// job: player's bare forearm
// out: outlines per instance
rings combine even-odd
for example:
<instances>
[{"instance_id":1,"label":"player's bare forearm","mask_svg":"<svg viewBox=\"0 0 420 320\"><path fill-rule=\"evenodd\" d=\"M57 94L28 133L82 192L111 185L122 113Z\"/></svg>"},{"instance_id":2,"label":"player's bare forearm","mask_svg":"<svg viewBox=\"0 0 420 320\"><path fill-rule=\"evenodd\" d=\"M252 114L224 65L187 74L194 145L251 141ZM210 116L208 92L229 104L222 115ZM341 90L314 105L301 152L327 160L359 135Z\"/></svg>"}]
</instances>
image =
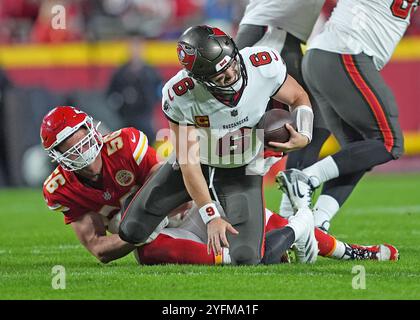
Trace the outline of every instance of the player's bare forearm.
<instances>
[{"instance_id":1,"label":"player's bare forearm","mask_svg":"<svg viewBox=\"0 0 420 320\"><path fill-rule=\"evenodd\" d=\"M297 82L294 78L288 75L286 81L273 98L290 106L296 120L296 131L290 126L286 126L290 134L290 139L285 143L270 142L270 145L275 148L284 152L288 152L305 147L312 140L313 122L313 113L309 97L305 90Z\"/></svg>"},{"instance_id":2,"label":"player's bare forearm","mask_svg":"<svg viewBox=\"0 0 420 320\"><path fill-rule=\"evenodd\" d=\"M299 84L292 76L288 75L286 80L278 92L272 97L276 100L288 105L293 109L299 106L305 105L310 107L311 105L309 97L305 90Z\"/></svg>"},{"instance_id":3,"label":"player's bare forearm","mask_svg":"<svg viewBox=\"0 0 420 320\"><path fill-rule=\"evenodd\" d=\"M121 239L118 234L113 234L106 236L100 236L93 240L88 249L97 259L103 263L107 263L125 256L134 250L135 246L122 240Z\"/></svg>"},{"instance_id":4,"label":"player's bare forearm","mask_svg":"<svg viewBox=\"0 0 420 320\"><path fill-rule=\"evenodd\" d=\"M180 165L181 169L183 175L184 183L188 192L199 208L207 204L212 202L211 198L206 181L202 172L201 165L199 164L183 164L185 165Z\"/></svg>"},{"instance_id":5,"label":"player's bare forearm","mask_svg":"<svg viewBox=\"0 0 420 320\"><path fill-rule=\"evenodd\" d=\"M102 263L107 263L111 261L122 257L134 250L135 246L122 240L117 234L107 236L104 224L100 215L92 212L84 215L77 220L71 223L76 235L83 246Z\"/></svg>"},{"instance_id":6,"label":"player's bare forearm","mask_svg":"<svg viewBox=\"0 0 420 320\"><path fill-rule=\"evenodd\" d=\"M210 221L204 219L208 219L208 213L200 213L204 221L207 225L208 237L208 241L207 245L209 254L212 250L216 255L221 254L222 245L229 246L226 236L226 230L233 233L238 233L229 223L221 218L219 213L216 214L216 207L211 207L213 205L209 190L201 168L199 144L197 137L197 130L192 126L180 126L170 122L170 127L174 133L172 139L175 144L177 158L182 174L185 186L189 194L200 210L204 209L205 212L210 207L213 213ZM179 138L183 136L188 138L186 142ZM186 133L186 136L180 133Z\"/></svg>"},{"instance_id":7,"label":"player's bare forearm","mask_svg":"<svg viewBox=\"0 0 420 320\"><path fill-rule=\"evenodd\" d=\"M200 154L196 128L192 126L184 126L175 124L170 121L170 126L173 135L172 140L175 144L177 159L181 169L185 186L189 194L199 208L207 204L212 202L205 178L202 172L200 161Z\"/></svg>"}]
</instances>

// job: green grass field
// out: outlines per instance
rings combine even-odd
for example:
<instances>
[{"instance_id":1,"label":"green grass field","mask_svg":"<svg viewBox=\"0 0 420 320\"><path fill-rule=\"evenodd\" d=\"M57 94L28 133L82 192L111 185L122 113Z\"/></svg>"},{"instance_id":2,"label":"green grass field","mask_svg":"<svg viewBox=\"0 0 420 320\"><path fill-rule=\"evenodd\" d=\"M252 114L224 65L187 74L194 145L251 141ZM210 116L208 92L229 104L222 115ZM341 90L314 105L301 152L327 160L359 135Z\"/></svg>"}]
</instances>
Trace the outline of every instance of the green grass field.
<instances>
[{"instance_id":1,"label":"green grass field","mask_svg":"<svg viewBox=\"0 0 420 320\"><path fill-rule=\"evenodd\" d=\"M177 265L153 266L137 266L132 255L103 266L79 244L71 228L64 225L61 214L50 212L45 205L40 190L0 190L0 299L300 299L420 299L420 174L390 175L368 175L360 184L332 224L331 232L339 238L349 242L364 244L390 242L399 248L401 259L397 262L344 262L322 258L314 265L286 265L243 267L221 266L217 267ZM61 264L66 270L66 290L56 290L52 288L52 267ZM352 289L352 268L357 265L365 266L366 273L366 289ZM267 192L267 206L276 210L280 197L280 192L271 187Z\"/></svg>"}]
</instances>

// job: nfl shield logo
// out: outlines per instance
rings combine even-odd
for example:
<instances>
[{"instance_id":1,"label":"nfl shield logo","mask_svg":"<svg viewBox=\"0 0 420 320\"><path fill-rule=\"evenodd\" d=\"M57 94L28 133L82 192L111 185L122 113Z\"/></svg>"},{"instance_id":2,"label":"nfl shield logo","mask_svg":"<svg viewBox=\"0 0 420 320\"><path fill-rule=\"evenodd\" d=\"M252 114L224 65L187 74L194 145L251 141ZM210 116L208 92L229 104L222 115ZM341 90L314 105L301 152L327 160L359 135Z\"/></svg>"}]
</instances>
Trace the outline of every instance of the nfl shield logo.
<instances>
[{"instance_id":1,"label":"nfl shield logo","mask_svg":"<svg viewBox=\"0 0 420 320\"><path fill-rule=\"evenodd\" d=\"M231 116L234 117L238 115L238 110L235 110L231 111Z\"/></svg>"},{"instance_id":2,"label":"nfl shield logo","mask_svg":"<svg viewBox=\"0 0 420 320\"><path fill-rule=\"evenodd\" d=\"M109 192L108 189L107 191L103 193L103 198L108 201L109 200L113 197L112 196Z\"/></svg>"}]
</instances>

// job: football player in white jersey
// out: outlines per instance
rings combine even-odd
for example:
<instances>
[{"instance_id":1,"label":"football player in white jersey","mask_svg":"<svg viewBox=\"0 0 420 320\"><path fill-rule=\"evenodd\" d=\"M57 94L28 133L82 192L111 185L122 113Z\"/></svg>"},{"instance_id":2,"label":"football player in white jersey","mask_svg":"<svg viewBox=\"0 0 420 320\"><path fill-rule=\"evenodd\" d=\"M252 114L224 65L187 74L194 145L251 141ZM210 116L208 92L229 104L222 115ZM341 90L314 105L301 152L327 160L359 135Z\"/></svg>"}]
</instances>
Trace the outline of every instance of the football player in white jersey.
<instances>
[{"instance_id":1,"label":"football player in white jersey","mask_svg":"<svg viewBox=\"0 0 420 320\"><path fill-rule=\"evenodd\" d=\"M375 166L399 158L403 152L403 137L398 120L398 109L393 94L384 81L379 72L389 60L396 46L407 29L412 14L419 4L419 0L339 0L337 5L325 26L323 32L314 38L304 59L302 69L305 82L314 98L330 131L335 135L341 147L340 151L302 170L292 170L280 173L278 178L282 187L288 194L294 208L298 209L299 205L295 200L302 201L294 191L297 186L309 195L317 187L324 183L322 193L314 207L315 222L318 227L328 230L331 220L366 172Z\"/></svg>"},{"instance_id":2,"label":"football player in white jersey","mask_svg":"<svg viewBox=\"0 0 420 320\"><path fill-rule=\"evenodd\" d=\"M310 94L303 80L301 67L303 54L301 45L307 42L310 35L319 16L325 0L250 0L240 24L235 41L240 49L253 46L268 46L277 49L284 60L289 74ZM286 169L295 168L302 169L311 165L317 161L322 146L330 134L317 108L316 102L310 95L312 107L314 111L314 117L313 138L310 144L305 148L289 153L286 162ZM286 218L294 214L287 195L283 194L280 204L279 213ZM270 107L284 107L270 99Z\"/></svg>"},{"instance_id":3,"label":"football player in white jersey","mask_svg":"<svg viewBox=\"0 0 420 320\"><path fill-rule=\"evenodd\" d=\"M142 243L162 220L166 212L193 198L199 209L199 213L207 226L209 251L220 254L223 246L228 246L233 264L259 264L263 256L264 226L264 204L262 184L264 174L283 152L295 150L306 146L312 138L313 115L308 96L304 90L287 72L284 63L277 50L267 47L253 47L239 51L232 38L219 29L208 26L195 26L185 31L178 41L178 57L184 68L164 85L162 107L170 125L175 153L168 161L144 186L134 198L125 212L119 231L121 238L131 243ZM296 115L297 131L289 125L290 139L285 143L270 143L276 152L266 152L264 157L264 147L256 132L255 128L265 111L270 97L287 104ZM266 240L282 244L279 248L284 251L294 242L302 254L302 262L315 262L317 253L317 246L313 231L313 217L311 209L303 207L291 218L288 226L273 234ZM214 202L219 202L225 211L226 217L222 219Z\"/></svg>"}]
</instances>

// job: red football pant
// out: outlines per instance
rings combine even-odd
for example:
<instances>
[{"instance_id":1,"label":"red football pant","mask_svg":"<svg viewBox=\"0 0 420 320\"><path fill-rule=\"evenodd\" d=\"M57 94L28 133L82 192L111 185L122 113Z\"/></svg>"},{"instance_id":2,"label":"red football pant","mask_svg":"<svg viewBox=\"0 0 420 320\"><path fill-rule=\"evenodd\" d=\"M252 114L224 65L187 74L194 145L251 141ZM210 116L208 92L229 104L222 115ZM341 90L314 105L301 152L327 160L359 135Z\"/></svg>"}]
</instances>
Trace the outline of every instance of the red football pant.
<instances>
[{"instance_id":1,"label":"red football pant","mask_svg":"<svg viewBox=\"0 0 420 320\"><path fill-rule=\"evenodd\" d=\"M142 246L138 248L139 257L141 262L148 265L169 263L174 264L196 264L211 265L215 264L215 258L213 253L209 254L207 252L207 245L205 244L186 239L173 238L165 234L160 234L154 241L149 244ZM336 239L330 235L325 233L317 228L315 228L315 236L318 242L319 255L324 256L329 256L334 251L336 244ZM265 231L266 233L272 230L281 228L287 225L288 220L274 213L269 219Z\"/></svg>"},{"instance_id":2,"label":"red football pant","mask_svg":"<svg viewBox=\"0 0 420 320\"><path fill-rule=\"evenodd\" d=\"M173 238L165 234L159 234L155 240L148 244L138 248L139 259L144 264L161 264L165 263L182 264L198 264L211 265L215 264L214 253L208 254L207 251L207 247L205 244L190 240L177 238Z\"/></svg>"}]
</instances>

